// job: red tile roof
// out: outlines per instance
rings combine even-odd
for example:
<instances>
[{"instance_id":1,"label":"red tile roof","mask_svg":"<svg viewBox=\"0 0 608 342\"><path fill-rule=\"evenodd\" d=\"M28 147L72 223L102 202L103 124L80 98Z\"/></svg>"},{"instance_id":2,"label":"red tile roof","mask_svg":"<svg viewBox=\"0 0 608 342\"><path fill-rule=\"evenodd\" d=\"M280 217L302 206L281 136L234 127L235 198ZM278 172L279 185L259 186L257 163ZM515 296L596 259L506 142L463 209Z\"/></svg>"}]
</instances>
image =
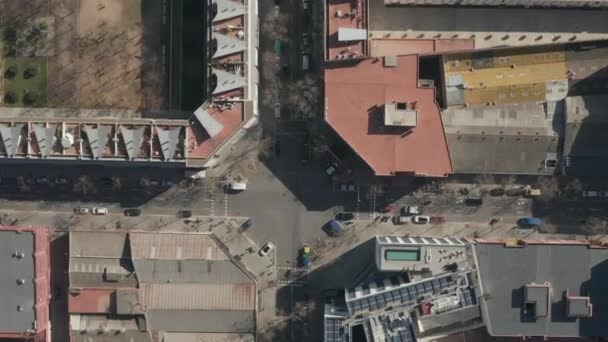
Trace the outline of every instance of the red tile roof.
<instances>
[{"instance_id":1,"label":"red tile roof","mask_svg":"<svg viewBox=\"0 0 608 342\"><path fill-rule=\"evenodd\" d=\"M470 50L474 49L475 43L473 39L381 39L371 39L369 42L371 56L382 56L416 54L423 54L439 52Z\"/></svg>"},{"instance_id":2,"label":"red tile roof","mask_svg":"<svg viewBox=\"0 0 608 342\"><path fill-rule=\"evenodd\" d=\"M111 313L111 297L115 294L115 289L101 289L87 288L80 290L80 293L76 294L69 294L68 301L68 312L72 314L75 313Z\"/></svg>"},{"instance_id":3,"label":"red tile roof","mask_svg":"<svg viewBox=\"0 0 608 342\"><path fill-rule=\"evenodd\" d=\"M397 56L398 66L390 68L384 68L382 59L369 58L348 66L339 66L327 63L325 75L326 85L326 120L333 128L369 165L377 175L392 175L398 172L405 172L429 176L443 177L451 173L452 169L438 104L436 103L434 89L418 87L418 55ZM384 105L394 101L414 103L418 112L417 125L406 133L406 129L399 127L387 127L383 125Z\"/></svg>"},{"instance_id":4,"label":"red tile roof","mask_svg":"<svg viewBox=\"0 0 608 342\"><path fill-rule=\"evenodd\" d=\"M363 0L355 0L351 1L339 0L329 0L326 5L327 15L327 45L326 49L327 51L326 58L330 60L336 59L337 55L354 55L358 57L366 54L366 41L352 41L342 42L338 41L338 32L339 28L348 28L367 29L367 16L365 12L367 2ZM337 15L340 13L340 17Z\"/></svg>"},{"instance_id":5,"label":"red tile roof","mask_svg":"<svg viewBox=\"0 0 608 342\"><path fill-rule=\"evenodd\" d=\"M216 107L208 109L210 115L223 125L223 129L214 138L210 137L201 125L193 119L193 123L188 128L188 138L187 145L189 158L194 159L200 158L202 159L210 157L213 152L217 149L235 133L244 121L244 105L240 102L234 102L231 109L222 110Z\"/></svg>"}]
</instances>

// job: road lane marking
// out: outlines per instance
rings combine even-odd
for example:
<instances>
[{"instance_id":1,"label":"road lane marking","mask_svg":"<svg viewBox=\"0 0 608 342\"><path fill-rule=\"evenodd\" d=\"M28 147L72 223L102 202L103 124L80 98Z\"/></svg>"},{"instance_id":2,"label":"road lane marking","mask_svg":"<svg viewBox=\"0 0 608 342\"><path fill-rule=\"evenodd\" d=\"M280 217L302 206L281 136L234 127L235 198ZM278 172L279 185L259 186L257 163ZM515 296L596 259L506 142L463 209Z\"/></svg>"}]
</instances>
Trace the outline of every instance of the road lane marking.
<instances>
[{"instance_id":1,"label":"road lane marking","mask_svg":"<svg viewBox=\"0 0 608 342\"><path fill-rule=\"evenodd\" d=\"M228 216L228 195L226 192L224 195L224 216Z\"/></svg>"}]
</instances>

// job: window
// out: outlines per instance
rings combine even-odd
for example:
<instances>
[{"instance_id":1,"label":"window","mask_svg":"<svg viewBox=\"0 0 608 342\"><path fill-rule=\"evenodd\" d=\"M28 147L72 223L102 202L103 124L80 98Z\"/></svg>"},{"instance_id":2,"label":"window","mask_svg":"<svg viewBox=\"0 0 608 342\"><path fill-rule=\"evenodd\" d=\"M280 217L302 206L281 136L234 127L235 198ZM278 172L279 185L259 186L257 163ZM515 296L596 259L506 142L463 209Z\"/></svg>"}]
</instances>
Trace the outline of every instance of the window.
<instances>
[{"instance_id":1,"label":"window","mask_svg":"<svg viewBox=\"0 0 608 342\"><path fill-rule=\"evenodd\" d=\"M389 261L420 261L420 249L411 250L413 249L408 250L404 250L388 249L385 253L385 259Z\"/></svg>"}]
</instances>

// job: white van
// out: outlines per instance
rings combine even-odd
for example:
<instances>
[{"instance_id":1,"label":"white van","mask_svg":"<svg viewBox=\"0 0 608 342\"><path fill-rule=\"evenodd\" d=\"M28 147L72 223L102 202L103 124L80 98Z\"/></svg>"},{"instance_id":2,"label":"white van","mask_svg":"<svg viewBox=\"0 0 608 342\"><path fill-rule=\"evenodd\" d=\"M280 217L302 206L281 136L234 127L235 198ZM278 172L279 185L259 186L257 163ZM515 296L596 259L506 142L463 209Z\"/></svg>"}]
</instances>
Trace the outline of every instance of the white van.
<instances>
[{"instance_id":1,"label":"white van","mask_svg":"<svg viewBox=\"0 0 608 342\"><path fill-rule=\"evenodd\" d=\"M303 53L302 56L302 70L304 71L308 71L309 69L310 59L310 55L306 53Z\"/></svg>"},{"instance_id":2,"label":"white van","mask_svg":"<svg viewBox=\"0 0 608 342\"><path fill-rule=\"evenodd\" d=\"M227 189L233 191L245 191L247 187L247 184L244 182L232 182L227 185Z\"/></svg>"}]
</instances>

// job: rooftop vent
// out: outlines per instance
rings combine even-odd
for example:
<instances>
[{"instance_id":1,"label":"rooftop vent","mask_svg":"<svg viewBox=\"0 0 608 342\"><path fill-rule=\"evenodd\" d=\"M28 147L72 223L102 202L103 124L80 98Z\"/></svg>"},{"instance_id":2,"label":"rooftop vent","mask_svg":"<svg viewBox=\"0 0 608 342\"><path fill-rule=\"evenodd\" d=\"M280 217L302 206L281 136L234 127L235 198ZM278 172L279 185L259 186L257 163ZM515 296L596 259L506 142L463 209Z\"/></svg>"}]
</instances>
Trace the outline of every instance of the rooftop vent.
<instances>
[{"instance_id":1,"label":"rooftop vent","mask_svg":"<svg viewBox=\"0 0 608 342\"><path fill-rule=\"evenodd\" d=\"M396 56L385 56L384 59L384 67L397 67L398 63L398 60Z\"/></svg>"},{"instance_id":2,"label":"rooftop vent","mask_svg":"<svg viewBox=\"0 0 608 342\"><path fill-rule=\"evenodd\" d=\"M417 112L415 103L399 102L393 102L385 105L385 113L384 124L387 126L394 126L415 127L417 124Z\"/></svg>"},{"instance_id":3,"label":"rooftop vent","mask_svg":"<svg viewBox=\"0 0 608 342\"><path fill-rule=\"evenodd\" d=\"M25 283L25 279L17 279L17 284L21 286L22 285Z\"/></svg>"},{"instance_id":4,"label":"rooftop vent","mask_svg":"<svg viewBox=\"0 0 608 342\"><path fill-rule=\"evenodd\" d=\"M525 315L536 319L542 317L546 317L550 316L551 291L551 286L549 282L542 284L529 283L524 286L524 301Z\"/></svg>"},{"instance_id":5,"label":"rooftop vent","mask_svg":"<svg viewBox=\"0 0 608 342\"><path fill-rule=\"evenodd\" d=\"M592 317L592 305L588 296L570 296L568 291L566 291L566 311L568 317L576 318L577 317Z\"/></svg>"}]
</instances>

